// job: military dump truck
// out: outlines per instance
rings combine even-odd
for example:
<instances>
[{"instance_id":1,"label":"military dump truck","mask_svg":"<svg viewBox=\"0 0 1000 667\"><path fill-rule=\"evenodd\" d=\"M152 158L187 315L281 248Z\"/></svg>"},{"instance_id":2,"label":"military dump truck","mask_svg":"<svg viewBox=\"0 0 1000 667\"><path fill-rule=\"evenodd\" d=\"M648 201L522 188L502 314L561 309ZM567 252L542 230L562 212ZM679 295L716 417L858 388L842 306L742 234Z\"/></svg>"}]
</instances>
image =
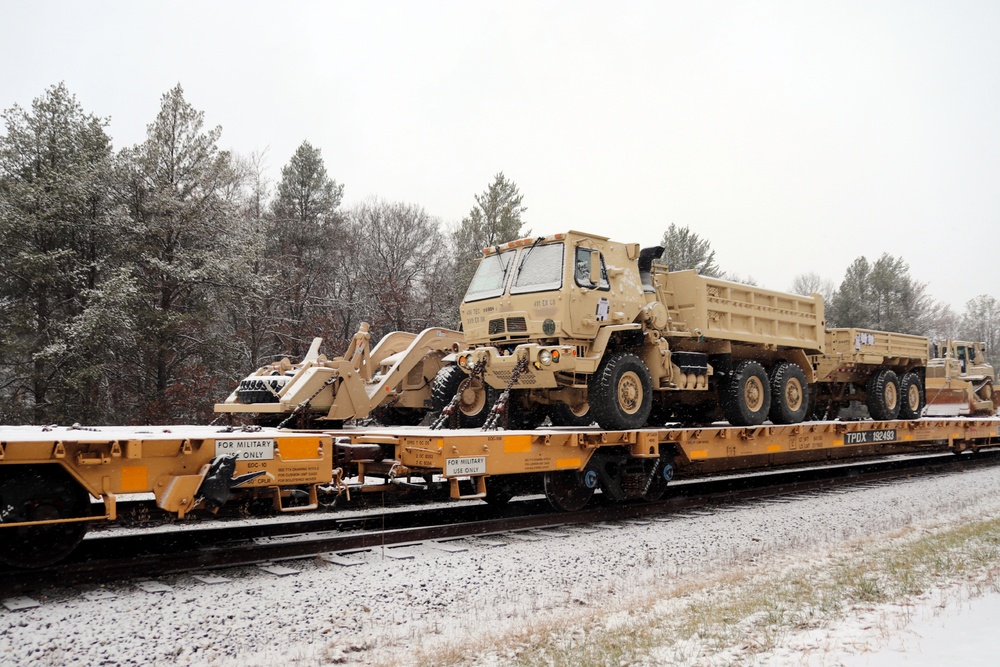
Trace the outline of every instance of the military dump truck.
<instances>
[{"instance_id":1,"label":"military dump truck","mask_svg":"<svg viewBox=\"0 0 1000 667\"><path fill-rule=\"evenodd\" d=\"M994 415L998 406L994 386L996 379L994 368L985 360L985 343L949 340L932 346L932 358L928 363L926 376L927 416L963 415Z\"/></svg>"},{"instance_id":2,"label":"military dump truck","mask_svg":"<svg viewBox=\"0 0 1000 667\"><path fill-rule=\"evenodd\" d=\"M736 426L800 423L811 414L810 388L819 380L827 386L815 393L825 408L850 395L852 400L865 400L876 419L918 416L922 405L923 370L927 362L926 339L857 329L825 331L823 297L786 294L667 268L655 263L664 249L614 242L605 237L573 231L486 248L460 309L468 349L452 357L466 374L487 384L479 401L465 396L461 402L469 411L483 409L495 400L494 412L505 412L507 428L534 428L548 415L554 425L582 426L596 421L605 430L622 430L663 424L668 420L700 422L723 418Z\"/></svg>"},{"instance_id":3,"label":"military dump truck","mask_svg":"<svg viewBox=\"0 0 1000 667\"><path fill-rule=\"evenodd\" d=\"M776 423L796 423L805 418L808 408L808 387L815 375L809 356L823 353L825 338L823 303L821 297L784 294L655 265L663 250L609 241L606 237L572 231L486 249L460 309L468 350L454 357L461 368L507 396L501 404L511 428L532 428L548 414L557 425L583 425L594 421L607 430L631 429L673 417L705 416L721 405L726 418L735 425L756 425L769 418Z\"/></svg>"},{"instance_id":4,"label":"military dump truck","mask_svg":"<svg viewBox=\"0 0 1000 667\"><path fill-rule=\"evenodd\" d=\"M318 353L323 339L315 338L305 358L293 364L287 358L259 369L241 381L225 402L214 405L217 413L251 415L259 424L274 425L296 416L303 426L315 420L331 428L339 427L346 420L374 416L385 425L413 425L419 423L432 405L431 392L433 379L446 364L443 358L463 346L462 332L441 328L429 328L419 333L393 332L383 337L373 349L370 344L369 324L363 322L344 355L330 359Z\"/></svg>"},{"instance_id":5,"label":"military dump truck","mask_svg":"<svg viewBox=\"0 0 1000 667\"><path fill-rule=\"evenodd\" d=\"M850 401L859 401L867 406L869 415L875 420L915 419L921 416L925 401L924 376L929 357L929 340L921 336L854 328L839 328L826 331L825 353L812 358L818 381L812 388L815 417L832 420Z\"/></svg>"}]
</instances>

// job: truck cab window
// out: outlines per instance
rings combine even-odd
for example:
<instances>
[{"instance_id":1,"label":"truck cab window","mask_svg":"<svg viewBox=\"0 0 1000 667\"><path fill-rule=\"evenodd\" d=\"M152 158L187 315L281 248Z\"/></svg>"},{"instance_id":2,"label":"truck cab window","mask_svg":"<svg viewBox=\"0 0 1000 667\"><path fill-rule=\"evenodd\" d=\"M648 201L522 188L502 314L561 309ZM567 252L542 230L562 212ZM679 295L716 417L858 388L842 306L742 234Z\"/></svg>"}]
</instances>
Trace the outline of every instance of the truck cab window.
<instances>
[{"instance_id":1,"label":"truck cab window","mask_svg":"<svg viewBox=\"0 0 1000 667\"><path fill-rule=\"evenodd\" d=\"M601 272L600 285L593 285L590 280L590 268L592 255L596 250L580 247L576 247L575 272L575 281L578 286L590 289L610 290L610 285L608 279L603 257L600 258Z\"/></svg>"}]
</instances>

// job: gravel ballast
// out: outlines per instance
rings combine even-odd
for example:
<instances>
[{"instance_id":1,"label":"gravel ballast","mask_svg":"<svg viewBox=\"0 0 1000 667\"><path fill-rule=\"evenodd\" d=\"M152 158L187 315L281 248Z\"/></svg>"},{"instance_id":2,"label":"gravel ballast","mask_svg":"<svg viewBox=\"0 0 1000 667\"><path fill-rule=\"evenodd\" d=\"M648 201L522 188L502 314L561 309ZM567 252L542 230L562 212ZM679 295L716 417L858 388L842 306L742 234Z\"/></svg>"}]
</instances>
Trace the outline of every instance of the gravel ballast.
<instances>
[{"instance_id":1,"label":"gravel ballast","mask_svg":"<svg viewBox=\"0 0 1000 667\"><path fill-rule=\"evenodd\" d=\"M464 551L425 545L364 552L344 557L357 565L341 565L314 559L281 563L295 572L281 576L258 568L236 568L204 574L227 580L208 584L189 574L160 578L156 582L125 582L109 587L52 590L32 597L41 605L16 611L0 610L0 664L123 665L415 664L429 656L450 657L462 655L498 665L516 656L504 647L505 637L536 627L572 626L584 611L628 609L630 600L648 599L653 592L713 579L728 570L815 557L825 549L917 529L1000 516L1000 471L996 468L830 491L786 501L760 501L710 513L691 513L663 521L653 520L468 539L447 543Z\"/></svg>"}]
</instances>

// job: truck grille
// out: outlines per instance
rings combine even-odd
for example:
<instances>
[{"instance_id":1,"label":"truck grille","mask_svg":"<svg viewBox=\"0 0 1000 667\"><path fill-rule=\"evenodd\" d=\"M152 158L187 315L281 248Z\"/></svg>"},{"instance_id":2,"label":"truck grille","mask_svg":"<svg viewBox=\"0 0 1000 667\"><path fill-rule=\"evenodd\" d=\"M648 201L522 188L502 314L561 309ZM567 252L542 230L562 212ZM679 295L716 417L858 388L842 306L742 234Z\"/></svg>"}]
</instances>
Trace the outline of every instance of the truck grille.
<instances>
[{"instance_id":1,"label":"truck grille","mask_svg":"<svg viewBox=\"0 0 1000 667\"><path fill-rule=\"evenodd\" d=\"M507 319L493 319L489 323L488 335L495 335L507 332L512 333L527 333L527 327L526 318L522 317L512 317Z\"/></svg>"},{"instance_id":2,"label":"truck grille","mask_svg":"<svg viewBox=\"0 0 1000 667\"><path fill-rule=\"evenodd\" d=\"M521 373L515 386L532 386L538 383L534 374L529 371L526 371ZM492 374L505 384L509 384L512 372L510 371L497 371Z\"/></svg>"}]
</instances>

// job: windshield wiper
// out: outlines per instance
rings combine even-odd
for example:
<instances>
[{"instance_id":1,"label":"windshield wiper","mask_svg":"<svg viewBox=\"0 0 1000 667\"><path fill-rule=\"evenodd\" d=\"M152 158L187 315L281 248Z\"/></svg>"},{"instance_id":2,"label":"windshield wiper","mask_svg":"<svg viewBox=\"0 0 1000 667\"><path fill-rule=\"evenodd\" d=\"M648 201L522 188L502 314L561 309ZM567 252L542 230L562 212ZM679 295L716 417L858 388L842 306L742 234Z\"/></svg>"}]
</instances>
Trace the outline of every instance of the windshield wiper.
<instances>
[{"instance_id":1,"label":"windshield wiper","mask_svg":"<svg viewBox=\"0 0 1000 667\"><path fill-rule=\"evenodd\" d=\"M528 257L536 246L545 238L543 237L538 237L529 248L525 253L522 258L514 277L514 282L516 285L517 280L527 261Z\"/></svg>"}]
</instances>

